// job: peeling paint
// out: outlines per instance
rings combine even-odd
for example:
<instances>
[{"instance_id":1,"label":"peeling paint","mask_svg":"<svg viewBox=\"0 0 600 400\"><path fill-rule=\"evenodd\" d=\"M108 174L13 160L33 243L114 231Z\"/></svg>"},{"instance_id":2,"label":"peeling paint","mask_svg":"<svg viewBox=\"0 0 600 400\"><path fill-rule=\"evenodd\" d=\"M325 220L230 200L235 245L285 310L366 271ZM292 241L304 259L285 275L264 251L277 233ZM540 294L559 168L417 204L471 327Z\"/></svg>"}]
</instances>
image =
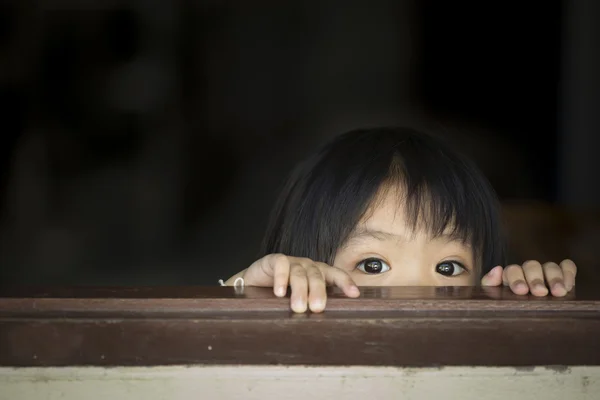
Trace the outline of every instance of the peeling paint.
<instances>
[{"instance_id":1,"label":"peeling paint","mask_svg":"<svg viewBox=\"0 0 600 400\"><path fill-rule=\"evenodd\" d=\"M588 376L583 376L581 379L581 383L584 388L585 388L590 384L590 380Z\"/></svg>"},{"instance_id":2,"label":"peeling paint","mask_svg":"<svg viewBox=\"0 0 600 400\"><path fill-rule=\"evenodd\" d=\"M518 366L514 369L518 372L531 372L535 370L535 366Z\"/></svg>"},{"instance_id":3,"label":"peeling paint","mask_svg":"<svg viewBox=\"0 0 600 400\"><path fill-rule=\"evenodd\" d=\"M570 368L569 366L559 365L550 365L545 367L546 368L549 370L551 370L560 373L570 373Z\"/></svg>"}]
</instances>

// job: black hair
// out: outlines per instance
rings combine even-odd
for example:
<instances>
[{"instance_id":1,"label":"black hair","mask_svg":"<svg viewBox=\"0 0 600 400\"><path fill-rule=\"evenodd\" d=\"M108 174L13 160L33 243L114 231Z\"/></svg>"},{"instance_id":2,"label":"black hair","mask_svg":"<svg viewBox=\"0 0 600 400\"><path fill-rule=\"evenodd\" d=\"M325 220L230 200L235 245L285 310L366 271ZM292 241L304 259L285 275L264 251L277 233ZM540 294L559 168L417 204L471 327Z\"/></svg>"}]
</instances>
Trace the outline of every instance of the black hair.
<instances>
[{"instance_id":1,"label":"black hair","mask_svg":"<svg viewBox=\"0 0 600 400\"><path fill-rule=\"evenodd\" d=\"M497 265L504 265L505 252L504 237L500 219L499 201L490 184L481 171L469 160L440 139L409 128L384 127L380 128L353 130L335 138L312 156L299 164L288 180L274 208L263 243L261 256L272 253L282 253L290 256L305 257L331 265L339 248L343 246L355 227L386 188L402 187L407 222L414 230L419 222L432 234L437 236L452 227L453 234L472 246L478 270L482 275Z\"/></svg>"}]
</instances>

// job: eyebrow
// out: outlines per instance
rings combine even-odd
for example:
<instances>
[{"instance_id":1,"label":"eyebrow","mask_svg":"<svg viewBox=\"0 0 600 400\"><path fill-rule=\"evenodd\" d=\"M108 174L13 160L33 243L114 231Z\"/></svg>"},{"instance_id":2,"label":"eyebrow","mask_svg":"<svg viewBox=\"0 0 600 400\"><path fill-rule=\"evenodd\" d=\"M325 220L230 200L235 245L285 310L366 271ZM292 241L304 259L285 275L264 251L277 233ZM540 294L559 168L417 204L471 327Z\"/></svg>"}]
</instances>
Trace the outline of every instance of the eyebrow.
<instances>
[{"instance_id":1,"label":"eyebrow","mask_svg":"<svg viewBox=\"0 0 600 400\"><path fill-rule=\"evenodd\" d=\"M408 239L404 236L399 235L389 232L380 230L376 230L364 228L360 228L353 231L348 238L347 242L366 239L367 238L371 238L375 239L379 241L405 241ZM464 242L462 237L457 233L445 233L431 238L432 241L436 239L443 240L449 242L458 241L462 243ZM469 245L468 242L463 244Z\"/></svg>"},{"instance_id":2,"label":"eyebrow","mask_svg":"<svg viewBox=\"0 0 600 400\"><path fill-rule=\"evenodd\" d=\"M388 232L379 230L374 230L362 228L353 231L349 236L348 240L358 240L366 238L373 238L380 241L399 240L406 240L405 237Z\"/></svg>"}]
</instances>

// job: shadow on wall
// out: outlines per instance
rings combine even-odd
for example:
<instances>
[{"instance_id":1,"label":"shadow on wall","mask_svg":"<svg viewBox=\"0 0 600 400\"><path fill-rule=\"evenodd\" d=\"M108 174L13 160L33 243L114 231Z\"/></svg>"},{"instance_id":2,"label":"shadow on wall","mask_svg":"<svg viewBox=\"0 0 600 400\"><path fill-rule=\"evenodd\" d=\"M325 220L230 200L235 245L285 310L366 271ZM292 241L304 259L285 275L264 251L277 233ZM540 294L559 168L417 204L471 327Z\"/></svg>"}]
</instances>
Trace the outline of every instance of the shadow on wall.
<instances>
[{"instance_id":1,"label":"shadow on wall","mask_svg":"<svg viewBox=\"0 0 600 400\"><path fill-rule=\"evenodd\" d=\"M578 265L578 281L592 282L600 285L600 262L596 253L600 247L600 210L582 210L574 211L563 207L536 201L508 201L503 204L505 220L507 225L510 241L510 261L519 263L533 259L543 263L548 261L559 262L566 258L572 258Z\"/></svg>"},{"instance_id":2,"label":"shadow on wall","mask_svg":"<svg viewBox=\"0 0 600 400\"><path fill-rule=\"evenodd\" d=\"M40 3L33 10L15 3L10 10L18 27L31 27L27 33L16 30L6 51L10 63L22 67L1 78L13 82L25 97L21 128L13 130L7 160L9 173L5 183L1 251L3 274L8 280L27 281L114 283L211 283L253 260L272 201L288 169L322 139L323 126L336 114L349 127L383 109L396 115L408 113L411 50L408 30L409 2L381 1L382 7L365 12L360 2L349 1L340 15L335 0L315 4L294 3L276 8L267 2L248 7L206 3L140 3L122 8L89 2L70 10L52 3Z\"/></svg>"},{"instance_id":3,"label":"shadow on wall","mask_svg":"<svg viewBox=\"0 0 600 400\"><path fill-rule=\"evenodd\" d=\"M330 136L361 126L408 124L439 130L479 163L503 198L527 198L534 181L525 171L518 144L502 138L506 135L461 121L448 121L425 113L413 96L414 52L412 2L385 0L366 10L361 1L345 1L343 14L337 1L287 3L277 8L268 2L230 7L212 2L157 2L148 7L144 1L122 7L117 2L85 2L70 10L52 2L28 3L15 1L1 15L11 15L14 23L1 26L12 31L2 46L0 85L4 100L12 106L1 145L3 169L0 239L0 279L4 282L84 284L213 284L254 262L271 205L285 176L295 163Z\"/></svg>"}]
</instances>

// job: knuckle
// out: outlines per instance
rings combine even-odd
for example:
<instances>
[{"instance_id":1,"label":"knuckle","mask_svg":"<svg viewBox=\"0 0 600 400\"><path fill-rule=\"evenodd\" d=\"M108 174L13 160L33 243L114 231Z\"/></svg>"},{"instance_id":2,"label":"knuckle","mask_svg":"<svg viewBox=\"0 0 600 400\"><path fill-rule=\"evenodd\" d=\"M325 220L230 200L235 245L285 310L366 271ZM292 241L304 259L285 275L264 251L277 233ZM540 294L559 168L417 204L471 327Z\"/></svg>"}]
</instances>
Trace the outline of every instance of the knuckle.
<instances>
[{"instance_id":1,"label":"knuckle","mask_svg":"<svg viewBox=\"0 0 600 400\"><path fill-rule=\"evenodd\" d=\"M541 268L541 264L539 261L535 260L528 260L523 263L523 268L524 270L529 269Z\"/></svg>"},{"instance_id":2,"label":"knuckle","mask_svg":"<svg viewBox=\"0 0 600 400\"><path fill-rule=\"evenodd\" d=\"M273 274L279 276L287 274L290 269L290 265L286 256L282 254L277 253L273 254L269 254L262 259L263 261L258 264L261 268L264 274L269 275Z\"/></svg>"},{"instance_id":3,"label":"knuckle","mask_svg":"<svg viewBox=\"0 0 600 400\"><path fill-rule=\"evenodd\" d=\"M508 266L505 269L506 274L509 275L520 272L522 270L521 266L520 266L516 264L512 264Z\"/></svg>"},{"instance_id":4,"label":"knuckle","mask_svg":"<svg viewBox=\"0 0 600 400\"><path fill-rule=\"evenodd\" d=\"M561 262L561 267L564 269L566 269L574 272L578 270L577 269L576 265L573 261L569 259L566 259Z\"/></svg>"},{"instance_id":5,"label":"knuckle","mask_svg":"<svg viewBox=\"0 0 600 400\"><path fill-rule=\"evenodd\" d=\"M561 268L555 263L553 262L547 262L543 264L544 271L545 270L557 270Z\"/></svg>"},{"instance_id":6,"label":"knuckle","mask_svg":"<svg viewBox=\"0 0 600 400\"><path fill-rule=\"evenodd\" d=\"M323 276L321 272L318 268L315 267L311 267L307 269L307 275L311 278L318 278L322 280L323 280Z\"/></svg>"},{"instance_id":7,"label":"knuckle","mask_svg":"<svg viewBox=\"0 0 600 400\"><path fill-rule=\"evenodd\" d=\"M288 261L288 257L283 254L279 253L275 253L268 255L268 256L275 266L276 265L277 265L285 263Z\"/></svg>"},{"instance_id":8,"label":"knuckle","mask_svg":"<svg viewBox=\"0 0 600 400\"><path fill-rule=\"evenodd\" d=\"M292 263L290 267L290 275L295 276L306 276L307 274L306 270L302 267L302 265L296 263Z\"/></svg>"},{"instance_id":9,"label":"knuckle","mask_svg":"<svg viewBox=\"0 0 600 400\"><path fill-rule=\"evenodd\" d=\"M554 277L556 278L549 279L548 284L550 287L554 286L554 285L559 283L563 283L563 279L558 277Z\"/></svg>"},{"instance_id":10,"label":"knuckle","mask_svg":"<svg viewBox=\"0 0 600 400\"><path fill-rule=\"evenodd\" d=\"M333 267L325 263L321 262L314 262L314 265L318 267L319 269L323 270L332 269Z\"/></svg>"},{"instance_id":11,"label":"knuckle","mask_svg":"<svg viewBox=\"0 0 600 400\"><path fill-rule=\"evenodd\" d=\"M540 285L545 285L544 279L542 278L537 278L533 279L529 282L531 286Z\"/></svg>"},{"instance_id":12,"label":"knuckle","mask_svg":"<svg viewBox=\"0 0 600 400\"><path fill-rule=\"evenodd\" d=\"M306 281L307 280L294 280L290 285L291 289L294 299L299 299L305 298L308 292L308 285Z\"/></svg>"},{"instance_id":13,"label":"knuckle","mask_svg":"<svg viewBox=\"0 0 600 400\"><path fill-rule=\"evenodd\" d=\"M313 264L313 262L310 258L304 257L297 257L296 259L298 263L302 264L303 265L309 264Z\"/></svg>"}]
</instances>

